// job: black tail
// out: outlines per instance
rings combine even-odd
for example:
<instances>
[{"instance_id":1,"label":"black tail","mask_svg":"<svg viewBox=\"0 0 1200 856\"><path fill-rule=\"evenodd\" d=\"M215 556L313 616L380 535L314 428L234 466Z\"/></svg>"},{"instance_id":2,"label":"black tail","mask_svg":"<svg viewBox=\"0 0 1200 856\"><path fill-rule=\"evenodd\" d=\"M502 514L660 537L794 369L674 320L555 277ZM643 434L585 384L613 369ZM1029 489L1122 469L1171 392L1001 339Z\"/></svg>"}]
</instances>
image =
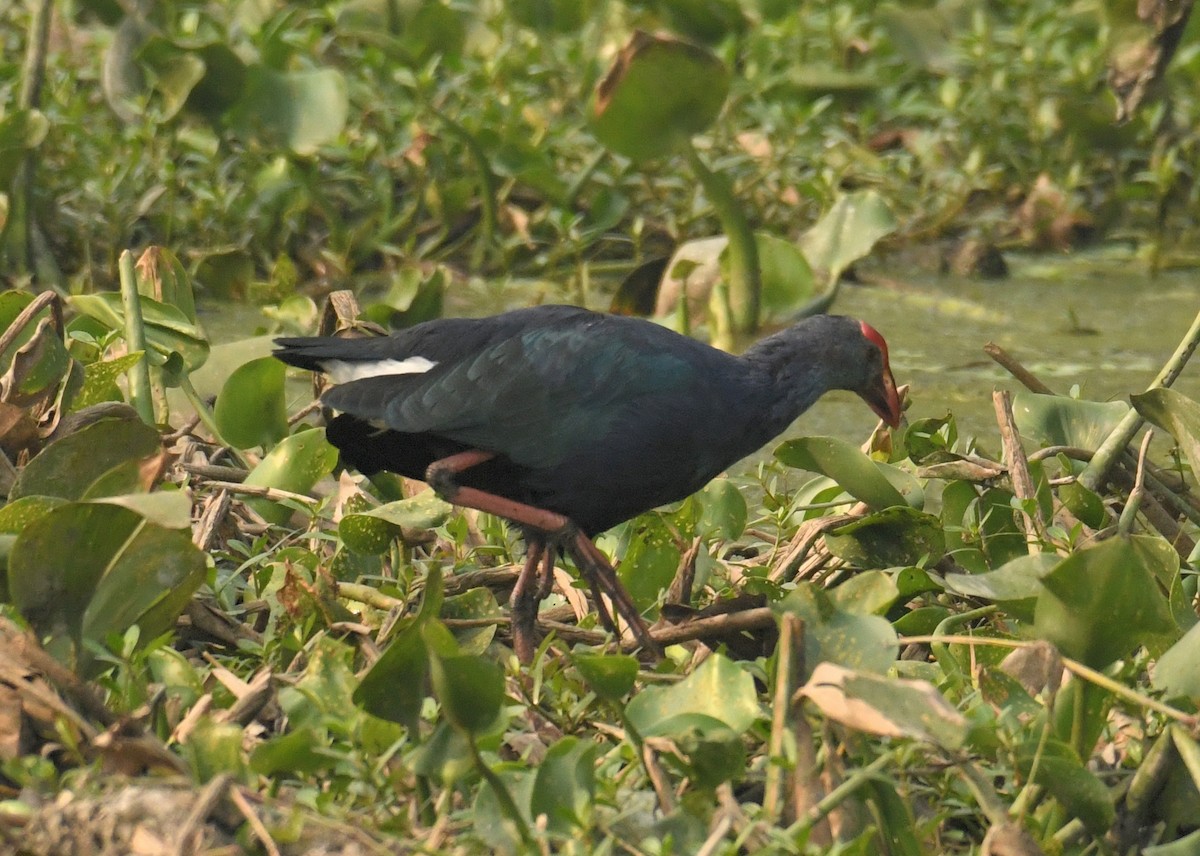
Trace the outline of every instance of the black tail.
<instances>
[{"instance_id":1,"label":"black tail","mask_svg":"<svg viewBox=\"0 0 1200 856\"><path fill-rule=\"evenodd\" d=\"M347 346L355 341L331 337L295 337L274 339L275 349L272 355L283 362L296 367L313 371L322 371L321 362L333 359L346 359L349 355Z\"/></svg>"}]
</instances>

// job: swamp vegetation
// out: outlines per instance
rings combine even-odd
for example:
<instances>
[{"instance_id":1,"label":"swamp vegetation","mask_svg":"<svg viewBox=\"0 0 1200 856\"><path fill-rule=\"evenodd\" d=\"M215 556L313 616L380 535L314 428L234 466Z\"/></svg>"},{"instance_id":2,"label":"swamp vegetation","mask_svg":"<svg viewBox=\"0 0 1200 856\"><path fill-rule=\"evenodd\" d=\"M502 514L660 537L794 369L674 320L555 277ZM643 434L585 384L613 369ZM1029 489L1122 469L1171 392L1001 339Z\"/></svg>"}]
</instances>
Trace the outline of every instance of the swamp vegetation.
<instances>
[{"instance_id":1,"label":"swamp vegetation","mask_svg":"<svg viewBox=\"0 0 1200 856\"><path fill-rule=\"evenodd\" d=\"M1198 624L1200 381L1188 361L1200 340L1196 265L1200 54L1190 2L789 2L785 0L361 0L224 3L24 0L0 6L0 416L0 851L23 854L772 853L1200 854L1200 631ZM521 668L507 645L507 602L523 547L503 521L454 509L418 485L339 470L308 381L268 357L270 338L492 312L538 302L571 302L647 315L730 348L799 314L830 309L866 317L889 337L897 381L910 384L906 423L874 431L835 397L804 417L786 438L678 505L640 516L599 538L668 656L644 663L603 632L563 561L536 662Z\"/></svg>"}]
</instances>

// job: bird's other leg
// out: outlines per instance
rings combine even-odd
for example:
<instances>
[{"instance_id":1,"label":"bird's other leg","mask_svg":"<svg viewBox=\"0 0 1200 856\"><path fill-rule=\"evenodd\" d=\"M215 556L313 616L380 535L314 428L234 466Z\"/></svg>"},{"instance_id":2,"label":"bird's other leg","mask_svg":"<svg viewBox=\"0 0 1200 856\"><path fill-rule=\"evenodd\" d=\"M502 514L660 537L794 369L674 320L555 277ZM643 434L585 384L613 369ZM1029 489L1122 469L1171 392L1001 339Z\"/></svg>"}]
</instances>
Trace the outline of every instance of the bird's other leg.
<instances>
[{"instance_id":1,"label":"bird's other leg","mask_svg":"<svg viewBox=\"0 0 1200 856\"><path fill-rule=\"evenodd\" d=\"M511 630L514 650L522 663L531 663L536 650L537 642L535 625L539 602L546 596L540 593L540 586L535 587L535 580L538 576L539 566L547 556L553 557L553 551L548 549L544 539L529 538L526 559L510 596Z\"/></svg>"},{"instance_id":2,"label":"bird's other leg","mask_svg":"<svg viewBox=\"0 0 1200 856\"><path fill-rule=\"evenodd\" d=\"M565 544L580 570L593 586L597 587L610 598L616 610L629 625L640 646L657 656L661 656L661 650L650 634L647 626L631 597L619 580L613 567L588 536L576 529ZM596 597L598 611L603 622L607 612L601 599Z\"/></svg>"},{"instance_id":3,"label":"bird's other leg","mask_svg":"<svg viewBox=\"0 0 1200 856\"><path fill-rule=\"evenodd\" d=\"M639 644L657 657L661 652L636 606L617 578L612 566L591 540L568 518L563 515L456 483L455 475L493 458L495 454L481 450L468 450L434 462L427 468L425 481L443 498L451 503L497 515L520 525L544 532L548 543L561 543L571 555L580 571L589 582L594 582L612 600L619 614L629 625Z\"/></svg>"},{"instance_id":4,"label":"bird's other leg","mask_svg":"<svg viewBox=\"0 0 1200 856\"><path fill-rule=\"evenodd\" d=\"M542 564L538 594L539 601L543 600L550 595L553 588L554 580L554 561L557 550L553 548L543 548Z\"/></svg>"}]
</instances>

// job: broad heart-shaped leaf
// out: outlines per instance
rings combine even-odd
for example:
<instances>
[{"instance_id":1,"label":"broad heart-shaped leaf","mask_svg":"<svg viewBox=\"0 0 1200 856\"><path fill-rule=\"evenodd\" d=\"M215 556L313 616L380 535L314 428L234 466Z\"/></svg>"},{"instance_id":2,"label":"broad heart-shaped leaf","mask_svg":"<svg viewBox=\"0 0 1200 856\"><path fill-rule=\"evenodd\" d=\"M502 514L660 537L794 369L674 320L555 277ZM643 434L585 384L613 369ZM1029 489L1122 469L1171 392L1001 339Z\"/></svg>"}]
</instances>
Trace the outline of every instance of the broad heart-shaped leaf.
<instances>
[{"instance_id":1,"label":"broad heart-shaped leaf","mask_svg":"<svg viewBox=\"0 0 1200 856\"><path fill-rule=\"evenodd\" d=\"M1014 396L1013 409L1015 419L1022 435L1044 445L1062 445L1094 450L1107 438L1129 411L1129 406L1121 402L1095 402L1021 391Z\"/></svg>"},{"instance_id":2,"label":"broad heart-shaped leaf","mask_svg":"<svg viewBox=\"0 0 1200 856\"><path fill-rule=\"evenodd\" d=\"M204 364L209 355L209 342L203 331L178 308L143 296L140 300L149 359L153 364L166 368L165 380L170 385L178 385L177 372L171 372L172 363L167 363L174 354L184 371L190 373ZM69 300L76 310L102 323L110 329L124 333L124 311L119 293L107 293L72 296Z\"/></svg>"},{"instance_id":3,"label":"broad heart-shaped leaf","mask_svg":"<svg viewBox=\"0 0 1200 856\"><path fill-rule=\"evenodd\" d=\"M808 676L820 662L832 662L857 671L885 672L896 659L898 652L898 643L895 631L886 619L875 615L859 615L837 610L827 592L807 584L801 584L783 599L771 606L778 616L789 611L805 621L805 660Z\"/></svg>"},{"instance_id":4,"label":"broad heart-shaped leaf","mask_svg":"<svg viewBox=\"0 0 1200 856\"><path fill-rule=\"evenodd\" d=\"M61 655L71 650L65 642L87 640L102 641L111 633L121 633L136 623L141 626L143 639L151 639L170 628L204 577L208 560L192 543L188 529L169 529L150 522L134 511L113 503L71 503L58 507L26 526L13 546L7 574L13 602L40 634L52 636L52 650Z\"/></svg>"},{"instance_id":5,"label":"broad heart-shaped leaf","mask_svg":"<svg viewBox=\"0 0 1200 856\"><path fill-rule=\"evenodd\" d=\"M740 537L746 526L748 511L745 499L736 486L729 479L719 478L709 483L697 496L701 509L701 516L699 524L701 531L712 534L721 539L732 540Z\"/></svg>"},{"instance_id":6,"label":"broad heart-shaped leaf","mask_svg":"<svg viewBox=\"0 0 1200 856\"><path fill-rule=\"evenodd\" d=\"M1131 395L1130 399L1138 413L1157 426L1169 432L1174 438L1195 473L1200 473L1200 404L1169 388L1156 388L1139 395Z\"/></svg>"},{"instance_id":7,"label":"broad heart-shaped leaf","mask_svg":"<svg viewBox=\"0 0 1200 856\"><path fill-rule=\"evenodd\" d=\"M594 798L595 780L596 743L567 735L552 745L538 766L530 801L530 816L535 818L545 814L550 833L568 835L577 829L586 829Z\"/></svg>"},{"instance_id":8,"label":"broad heart-shaped leaf","mask_svg":"<svg viewBox=\"0 0 1200 856\"><path fill-rule=\"evenodd\" d=\"M767 317L778 318L790 315L800 309L812 298L815 288L815 277L812 269L799 246L789 241L767 233L759 232L754 235L759 258L761 285L761 307ZM720 254L721 270L728 282L728 244Z\"/></svg>"},{"instance_id":9,"label":"broad heart-shaped leaf","mask_svg":"<svg viewBox=\"0 0 1200 856\"><path fill-rule=\"evenodd\" d=\"M282 362L269 356L245 363L230 375L216 401L214 414L222 439L239 449L247 449L257 446L269 447L288 433L288 419L284 391L286 368Z\"/></svg>"},{"instance_id":10,"label":"broad heart-shaped leaf","mask_svg":"<svg viewBox=\"0 0 1200 856\"><path fill-rule=\"evenodd\" d=\"M426 680L429 670L429 652L422 630L424 624L435 619L439 613L444 599L441 571L435 566L426 577L425 590L419 611L396 636L384 652L362 679L353 693L353 701L374 716L406 726L411 734L416 734L422 702L427 694Z\"/></svg>"},{"instance_id":11,"label":"broad heart-shaped leaf","mask_svg":"<svg viewBox=\"0 0 1200 856\"><path fill-rule=\"evenodd\" d=\"M633 697L626 707L627 718L643 736L671 735L680 718L686 718L693 723L700 721L696 717L709 720L738 734L745 732L763 713L750 673L720 654L714 654L707 659L690 675L678 684L646 688Z\"/></svg>"},{"instance_id":12,"label":"broad heart-shaped leaf","mask_svg":"<svg viewBox=\"0 0 1200 856\"><path fill-rule=\"evenodd\" d=\"M1192 627L1185 635L1160 656L1152 673L1152 682L1155 687L1165 692L1168 697L1186 697L1193 700L1200 700L1200 670L1197 666L1200 661L1200 623Z\"/></svg>"},{"instance_id":13,"label":"broad heart-shaped leaf","mask_svg":"<svg viewBox=\"0 0 1200 856\"><path fill-rule=\"evenodd\" d=\"M627 528L630 539L628 547L618 568L618 576L637 606L643 610L656 604L661 591L670 584L678 568L681 556L675 533L659 512L649 512L634 519Z\"/></svg>"},{"instance_id":14,"label":"broad heart-shaped leaf","mask_svg":"<svg viewBox=\"0 0 1200 856\"><path fill-rule=\"evenodd\" d=\"M856 672L831 663L820 663L801 691L828 717L857 730L882 736L909 737L931 742L945 749L954 750L962 746L967 736L968 726L962 715L940 695L933 685L924 681L892 678L874 674Z\"/></svg>"},{"instance_id":15,"label":"broad heart-shaped leaf","mask_svg":"<svg viewBox=\"0 0 1200 856\"><path fill-rule=\"evenodd\" d=\"M1115 809L1112 798L1104 784L1087 769L1071 747L1057 740L1049 739L1039 745L1039 741L1033 739L1018 750L1017 766L1025 777L1033 771L1034 781L1046 788L1063 806L1071 816L1078 818L1092 835L1100 836L1109 830L1115 819ZM1034 770L1035 757L1037 766Z\"/></svg>"},{"instance_id":16,"label":"broad heart-shaped leaf","mask_svg":"<svg viewBox=\"0 0 1200 856\"><path fill-rule=\"evenodd\" d=\"M1159 586L1154 569L1161 561L1152 535L1112 538L1076 552L1066 558L1043 579L1044 589L1037 602L1034 625L1036 634L1058 646L1064 654L1100 670L1140 645L1159 642L1178 633L1167 602Z\"/></svg>"},{"instance_id":17,"label":"broad heart-shaped leaf","mask_svg":"<svg viewBox=\"0 0 1200 856\"><path fill-rule=\"evenodd\" d=\"M837 438L827 437L802 437L782 443L774 452L776 458L788 466L826 475L838 483L846 492L875 509L909 505L919 508L923 505L923 491L913 476L893 466L877 462L865 455L858 447Z\"/></svg>"},{"instance_id":18,"label":"broad heart-shaped leaf","mask_svg":"<svg viewBox=\"0 0 1200 856\"><path fill-rule=\"evenodd\" d=\"M91 494L93 486L107 475L124 464L138 462L158 453L161 448L161 439L158 431L135 418L125 419L104 419L53 442L32 459L19 475L10 492L10 500L29 495L57 496L67 499L78 499Z\"/></svg>"},{"instance_id":19,"label":"broad heart-shaped leaf","mask_svg":"<svg viewBox=\"0 0 1200 856\"><path fill-rule=\"evenodd\" d=\"M592 128L603 145L634 161L644 161L670 154L690 137L707 129L719 114L729 89L729 74L721 60L705 48L676 39L637 31L619 54L607 75L596 88L593 104Z\"/></svg>"},{"instance_id":20,"label":"broad heart-shaped leaf","mask_svg":"<svg viewBox=\"0 0 1200 856\"><path fill-rule=\"evenodd\" d=\"M348 114L349 104L346 80L340 72L330 69L281 72L262 65L253 65L248 68L244 91L229 114L230 126L241 135L252 137L260 134L284 144L297 154L311 154L320 146L334 141L342 133Z\"/></svg>"},{"instance_id":21,"label":"broad heart-shaped leaf","mask_svg":"<svg viewBox=\"0 0 1200 856\"><path fill-rule=\"evenodd\" d=\"M1006 563L994 571L977 574L946 574L944 578L945 587L948 591L967 597L973 597L1004 605L1009 614L1021 620L1032 621L1037 599L1043 590L1042 579L1058 565L1059 557L1050 553L1042 553L1021 556Z\"/></svg>"},{"instance_id":22,"label":"broad heart-shaped leaf","mask_svg":"<svg viewBox=\"0 0 1200 856\"><path fill-rule=\"evenodd\" d=\"M350 548L358 552L376 555L384 553L391 541L403 528L420 529L431 529L443 523L452 513L453 507L439 497L430 489L413 496L364 511L345 515L339 523L339 534Z\"/></svg>"},{"instance_id":23,"label":"broad heart-shaped leaf","mask_svg":"<svg viewBox=\"0 0 1200 856\"><path fill-rule=\"evenodd\" d=\"M447 718L459 729L475 735L485 732L494 724L499 716L504 698L504 673L502 668L493 661L474 655L459 655L447 657L435 656L430 658L430 673L434 692Z\"/></svg>"},{"instance_id":24,"label":"broad heart-shaped leaf","mask_svg":"<svg viewBox=\"0 0 1200 856\"><path fill-rule=\"evenodd\" d=\"M833 555L862 568L878 568L935 563L945 554L945 540L940 520L934 516L906 506L895 506L868 515L825 533L825 544Z\"/></svg>"},{"instance_id":25,"label":"broad heart-shaped leaf","mask_svg":"<svg viewBox=\"0 0 1200 856\"><path fill-rule=\"evenodd\" d=\"M311 489L321 477L331 472L337 460L337 450L326 441L324 429L315 428L301 431L283 440L249 473L244 483L250 485L275 488L296 493L303 493ZM251 498L245 502L271 523L283 523L292 515L292 509L264 498Z\"/></svg>"},{"instance_id":26,"label":"broad heart-shaped leaf","mask_svg":"<svg viewBox=\"0 0 1200 856\"><path fill-rule=\"evenodd\" d=\"M837 282L844 270L856 261L866 256L880 239L894 231L897 225L894 216L883 197L873 190L857 191L839 196L829 211L801 238L800 245L811 268L823 272L827 284L832 285Z\"/></svg>"},{"instance_id":27,"label":"broad heart-shaped leaf","mask_svg":"<svg viewBox=\"0 0 1200 856\"><path fill-rule=\"evenodd\" d=\"M618 654L607 655L582 652L576 652L571 655L572 661L590 687L600 698L611 701L619 700L633 690L638 670L638 661L633 656Z\"/></svg>"}]
</instances>

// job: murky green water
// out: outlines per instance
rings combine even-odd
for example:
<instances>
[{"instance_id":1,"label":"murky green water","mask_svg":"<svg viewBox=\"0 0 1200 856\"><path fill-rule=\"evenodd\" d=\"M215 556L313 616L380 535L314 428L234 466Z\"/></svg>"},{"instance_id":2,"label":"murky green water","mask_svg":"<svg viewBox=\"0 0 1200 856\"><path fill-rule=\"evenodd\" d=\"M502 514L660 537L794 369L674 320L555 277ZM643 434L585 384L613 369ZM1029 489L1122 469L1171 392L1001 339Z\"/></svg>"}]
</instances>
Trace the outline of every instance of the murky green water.
<instances>
[{"instance_id":1,"label":"murky green water","mask_svg":"<svg viewBox=\"0 0 1200 856\"><path fill-rule=\"evenodd\" d=\"M894 288L845 287L833 311L867 319L888 338L896 382L912 384L910 418L956 414L961 436L996 437L991 391L997 387L1017 391L1022 387L981 351L989 340L999 344L1056 391L1065 393L1078 384L1083 398L1104 401L1143 391L1172 353L1200 310L1200 273L1168 274L1151 281L1131 263L1129 269L1051 279L1036 277L1037 267L1024 272L1018 263L1010 280L991 283L935 278ZM871 414L861 412L853 396L827 396L795 426L807 433L843 433L870 422ZM1200 362L1197 358L1175 385L1179 391L1200 399Z\"/></svg>"}]
</instances>

